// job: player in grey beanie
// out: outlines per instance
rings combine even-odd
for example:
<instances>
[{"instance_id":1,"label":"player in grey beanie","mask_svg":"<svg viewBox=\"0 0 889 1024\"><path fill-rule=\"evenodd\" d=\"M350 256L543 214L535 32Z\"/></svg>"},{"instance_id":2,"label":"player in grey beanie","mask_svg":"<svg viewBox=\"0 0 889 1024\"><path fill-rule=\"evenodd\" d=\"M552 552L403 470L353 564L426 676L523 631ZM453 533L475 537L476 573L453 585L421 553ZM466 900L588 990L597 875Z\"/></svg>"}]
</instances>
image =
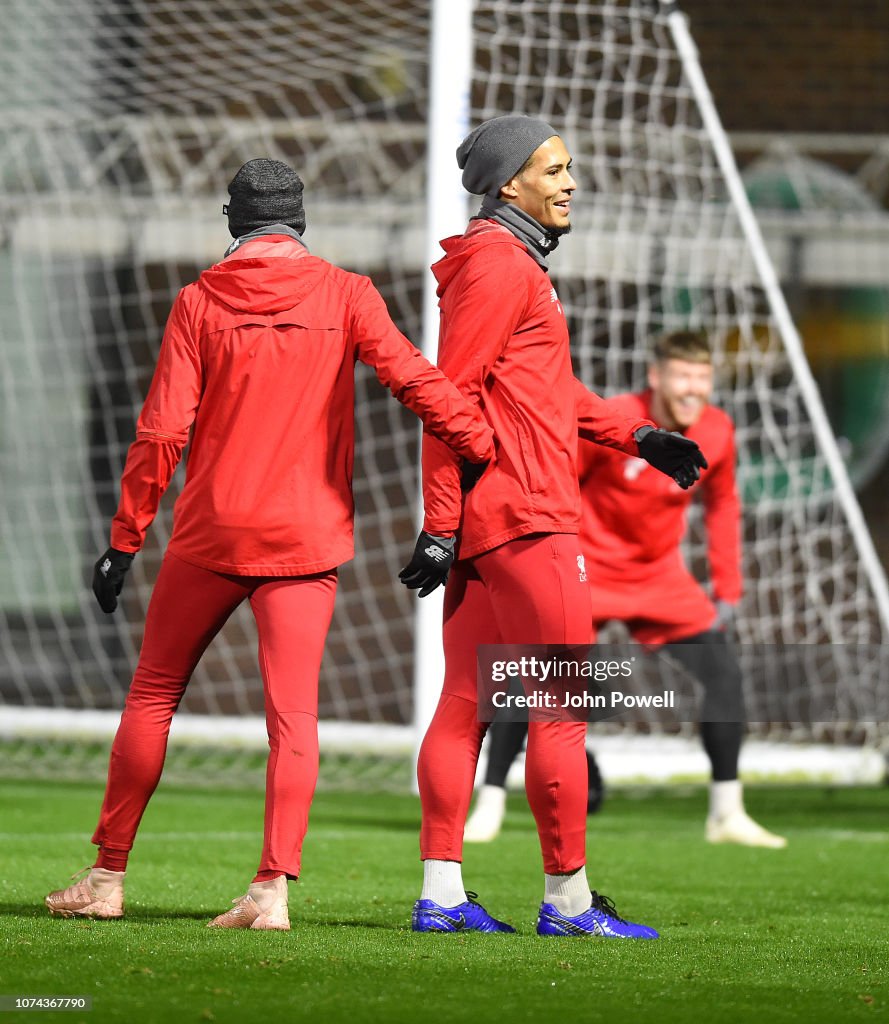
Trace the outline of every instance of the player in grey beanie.
<instances>
[{"instance_id":1,"label":"player in grey beanie","mask_svg":"<svg viewBox=\"0 0 889 1024\"><path fill-rule=\"evenodd\" d=\"M228 217L230 234L236 239L256 229L274 224L281 224L291 227L301 236L304 232L306 224L303 202L303 182L293 169L283 162L267 158L260 158L247 161L237 172L228 187L230 202L222 208Z\"/></svg>"},{"instance_id":2,"label":"player in grey beanie","mask_svg":"<svg viewBox=\"0 0 889 1024\"><path fill-rule=\"evenodd\" d=\"M549 124L541 120L522 115L504 115L485 121L466 137L456 151L458 167L463 170L462 183L468 192L478 195L490 194L496 197L501 186L515 175L539 146L560 133Z\"/></svg>"}]
</instances>

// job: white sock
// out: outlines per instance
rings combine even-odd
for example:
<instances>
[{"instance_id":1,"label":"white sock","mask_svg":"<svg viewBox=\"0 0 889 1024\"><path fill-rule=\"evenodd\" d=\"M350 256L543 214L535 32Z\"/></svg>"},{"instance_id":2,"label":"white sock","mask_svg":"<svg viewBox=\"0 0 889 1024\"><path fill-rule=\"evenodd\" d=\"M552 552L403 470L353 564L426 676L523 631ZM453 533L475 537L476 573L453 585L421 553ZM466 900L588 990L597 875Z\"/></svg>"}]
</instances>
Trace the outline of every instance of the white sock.
<instances>
[{"instance_id":1,"label":"white sock","mask_svg":"<svg viewBox=\"0 0 889 1024\"><path fill-rule=\"evenodd\" d=\"M266 912L272 909L277 901L282 897L287 901L287 876L283 874L272 879L259 882L251 882L248 888L248 893L255 901L262 911Z\"/></svg>"},{"instance_id":2,"label":"white sock","mask_svg":"<svg viewBox=\"0 0 889 1024\"><path fill-rule=\"evenodd\" d=\"M101 868L92 867L87 878L90 889L100 898L107 898L110 893L124 882L125 872L119 872Z\"/></svg>"},{"instance_id":3,"label":"white sock","mask_svg":"<svg viewBox=\"0 0 889 1024\"><path fill-rule=\"evenodd\" d=\"M586 911L591 905L591 892L585 866L572 873L555 875L545 874L545 890L544 901L553 905L559 913L565 916L574 917Z\"/></svg>"},{"instance_id":4,"label":"white sock","mask_svg":"<svg viewBox=\"0 0 889 1024\"><path fill-rule=\"evenodd\" d=\"M744 813L742 782L738 779L726 781L711 781L709 789L709 812L708 816L710 819L721 820L736 813Z\"/></svg>"},{"instance_id":5,"label":"white sock","mask_svg":"<svg viewBox=\"0 0 889 1024\"><path fill-rule=\"evenodd\" d=\"M442 907L451 908L466 902L467 898L462 878L462 864L457 861L433 860L424 860L424 880L420 899L430 899Z\"/></svg>"}]
</instances>

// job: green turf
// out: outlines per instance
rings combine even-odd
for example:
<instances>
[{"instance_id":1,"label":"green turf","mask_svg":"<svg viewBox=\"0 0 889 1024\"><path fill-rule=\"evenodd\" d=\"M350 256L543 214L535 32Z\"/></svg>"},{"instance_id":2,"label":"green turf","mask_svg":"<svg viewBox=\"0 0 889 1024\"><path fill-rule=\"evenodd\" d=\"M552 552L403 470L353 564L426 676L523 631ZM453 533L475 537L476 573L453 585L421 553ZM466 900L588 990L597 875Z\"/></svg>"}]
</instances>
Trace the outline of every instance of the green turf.
<instances>
[{"instance_id":1,"label":"green turf","mask_svg":"<svg viewBox=\"0 0 889 1024\"><path fill-rule=\"evenodd\" d=\"M413 935L408 928L410 906L418 891L417 801L409 796L319 794L314 805L301 884L291 888L291 933L210 932L203 925L244 889L259 854L262 807L257 792L200 791L161 787L147 813L130 865L125 921L95 922L50 919L41 898L90 859L89 837L102 792L95 784L0 783L0 995L91 995L94 1011L52 1018L92 1022L283 1021L621 1021L825 1021L889 1019L889 789L748 789L748 806L760 819L790 836L790 849L780 852L709 846L701 840L705 800L702 790L613 795L590 825L590 880L628 916L660 928L661 941L641 942L537 938L533 926L541 889L539 851L524 797L512 797L505 832L494 845L467 848L464 877L493 912L516 925L519 935ZM0 1019L48 1019L50 1013L0 1013Z\"/></svg>"}]
</instances>

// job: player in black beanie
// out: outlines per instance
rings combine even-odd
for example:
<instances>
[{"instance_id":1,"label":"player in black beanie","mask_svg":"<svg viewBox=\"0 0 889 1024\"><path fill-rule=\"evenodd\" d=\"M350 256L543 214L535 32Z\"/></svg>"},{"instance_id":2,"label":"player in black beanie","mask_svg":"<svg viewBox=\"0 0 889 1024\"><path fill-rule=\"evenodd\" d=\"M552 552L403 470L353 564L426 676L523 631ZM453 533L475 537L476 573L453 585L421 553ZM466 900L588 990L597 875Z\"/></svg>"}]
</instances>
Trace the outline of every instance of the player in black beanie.
<instances>
[{"instance_id":1,"label":"player in black beanie","mask_svg":"<svg viewBox=\"0 0 889 1024\"><path fill-rule=\"evenodd\" d=\"M275 224L289 226L301 236L305 230L306 224L303 203L303 182L293 169L283 162L266 158L249 160L237 172L228 187L230 202L222 210L228 217L230 234L237 239L259 228Z\"/></svg>"},{"instance_id":2,"label":"player in black beanie","mask_svg":"<svg viewBox=\"0 0 889 1024\"><path fill-rule=\"evenodd\" d=\"M130 568L187 446L189 453L184 486L176 503L174 528L151 598L140 653L112 750L104 800L93 839L100 851L86 878L48 894L44 902L53 916L107 919L124 917L125 874L138 827L163 771L170 724L205 648L240 604L249 603L255 617L261 655L269 744L263 847L258 868L244 895L208 925L222 929L289 930L288 882L301 874L301 852L318 772L317 706L318 674L334 606L338 566L353 558L354 366L359 361L461 459L487 464L494 456L493 432L478 409L397 330L373 282L310 253L300 237L305 227L302 181L290 167L273 159L254 159L242 166L229 184L230 203L225 208L233 240L225 256L179 292L169 315L152 382L128 453L108 549L94 566L93 589L102 611L113 614Z\"/></svg>"}]
</instances>

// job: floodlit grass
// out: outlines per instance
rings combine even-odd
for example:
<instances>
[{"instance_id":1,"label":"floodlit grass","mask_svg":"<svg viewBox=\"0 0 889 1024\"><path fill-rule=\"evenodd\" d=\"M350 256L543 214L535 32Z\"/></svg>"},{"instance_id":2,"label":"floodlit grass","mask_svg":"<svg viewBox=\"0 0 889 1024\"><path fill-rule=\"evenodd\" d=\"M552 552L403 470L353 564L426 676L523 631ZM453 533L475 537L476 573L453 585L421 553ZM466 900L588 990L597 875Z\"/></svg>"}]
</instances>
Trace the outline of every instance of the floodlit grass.
<instances>
[{"instance_id":1,"label":"floodlit grass","mask_svg":"<svg viewBox=\"0 0 889 1024\"><path fill-rule=\"evenodd\" d=\"M889 789L748 789L748 807L764 824L790 837L786 852L708 846L702 839L705 798L703 790L660 790L610 795L601 814L589 821L589 879L629 917L659 928L662 940L645 942L537 938L533 927L542 889L539 849L524 796L512 796L505 831L495 844L467 848L463 876L489 909L518 928L519 935L413 935L408 927L421 876L417 847L418 801L410 796L335 793L316 796L300 885L291 887L291 933L207 931L204 924L244 891L259 857L262 801L258 792L160 788L146 815L128 873L127 918L113 923L51 919L42 898L92 858L91 836L102 788L93 784L0 782L0 995L91 995L93 1011L65 1014L62 1020L147 1022L228 1021L557 1021L825 1021L889 1019ZM4 1013L3 1019L47 1020L48 1012Z\"/></svg>"}]
</instances>

